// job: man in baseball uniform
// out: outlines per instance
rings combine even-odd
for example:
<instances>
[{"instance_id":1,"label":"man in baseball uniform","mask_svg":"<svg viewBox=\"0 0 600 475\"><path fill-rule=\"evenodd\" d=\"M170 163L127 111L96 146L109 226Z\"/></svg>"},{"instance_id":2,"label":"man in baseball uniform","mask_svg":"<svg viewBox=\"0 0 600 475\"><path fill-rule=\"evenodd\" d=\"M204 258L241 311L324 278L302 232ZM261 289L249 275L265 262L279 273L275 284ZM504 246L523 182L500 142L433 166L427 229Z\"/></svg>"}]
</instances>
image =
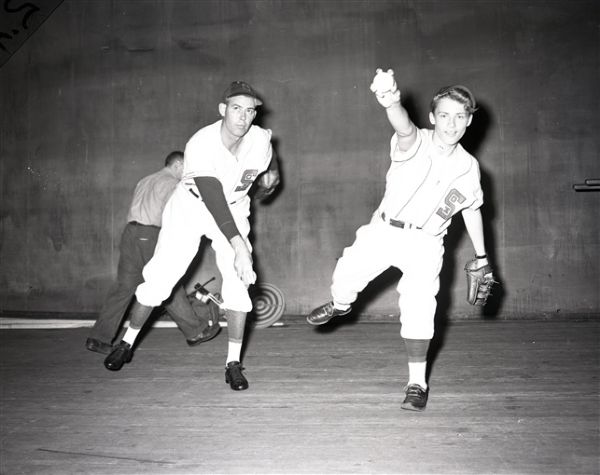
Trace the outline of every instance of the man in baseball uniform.
<instances>
[{"instance_id":1,"label":"man in baseball uniform","mask_svg":"<svg viewBox=\"0 0 600 475\"><path fill-rule=\"evenodd\" d=\"M474 96L466 87L457 85L443 88L435 94L431 102L429 118L434 130L417 128L410 119L400 100L400 93L395 82L392 69L385 72L378 68L371 87L395 132L391 139L390 150L391 165L387 173L385 194L370 222L357 230L354 243L345 249L334 270L331 287L332 301L314 309L306 318L310 325L322 325L334 317L348 314L358 294L369 282L391 266L399 268L403 273L398 285L401 331L408 356L409 377L402 409L424 411L428 398L428 385L426 381L426 365L428 348L434 332L434 317L444 250L443 240L453 216L461 212L479 264L486 265L487 260L480 208L483 202L478 162L459 143L471 121L476 108Z\"/></svg>"},{"instance_id":2,"label":"man in baseball uniform","mask_svg":"<svg viewBox=\"0 0 600 475\"><path fill-rule=\"evenodd\" d=\"M108 294L98 317L86 341L86 348L91 351L108 354L112 351L112 343L118 332L123 318L138 285L143 281L142 270L153 255L162 223L162 213L166 203L182 177L184 154L180 151L173 151L167 155L163 168L141 179L136 185L127 217L127 223L122 233L120 244L120 253L116 279ZM217 324L210 327L207 320L197 317L186 295L182 285L177 285L171 297L165 302L165 309L183 333L188 344L192 346L215 337L220 328Z\"/></svg>"},{"instance_id":3,"label":"man in baseball uniform","mask_svg":"<svg viewBox=\"0 0 600 475\"><path fill-rule=\"evenodd\" d=\"M262 101L252 87L241 81L235 81L227 88L219 105L220 120L199 130L188 142L185 149L183 177L167 204L162 217L163 222L154 256L145 267L143 273L145 281L138 286L136 293L137 303L131 311L131 323L123 339L105 361L106 369L118 370L133 357L132 348L138 333L153 308L169 296L173 287L181 277L196 254L203 235L211 240L216 256L216 263L222 277L222 304L227 322L228 340L225 379L233 390L245 390L248 386L240 360L246 317L253 306L247 288L256 281L251 253L252 248L248 238L249 230L250 198L247 193L259 175L259 186L272 191L279 182L279 174L271 143L271 131L252 124Z\"/></svg>"}]
</instances>

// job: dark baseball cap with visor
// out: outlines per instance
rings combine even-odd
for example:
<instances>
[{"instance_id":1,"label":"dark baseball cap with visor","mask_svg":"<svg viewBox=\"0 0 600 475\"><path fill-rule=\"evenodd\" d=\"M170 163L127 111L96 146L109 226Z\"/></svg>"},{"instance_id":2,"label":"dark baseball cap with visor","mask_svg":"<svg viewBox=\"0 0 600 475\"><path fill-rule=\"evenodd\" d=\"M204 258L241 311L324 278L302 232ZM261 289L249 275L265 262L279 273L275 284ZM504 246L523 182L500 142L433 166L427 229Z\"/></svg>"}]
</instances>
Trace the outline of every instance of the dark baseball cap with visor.
<instances>
[{"instance_id":1,"label":"dark baseball cap with visor","mask_svg":"<svg viewBox=\"0 0 600 475\"><path fill-rule=\"evenodd\" d=\"M233 81L228 87L225 91L223 95L223 102L232 97L242 95L248 96L254 98L255 102L257 106L262 105L263 103L256 91L248 84L242 81Z\"/></svg>"}]
</instances>

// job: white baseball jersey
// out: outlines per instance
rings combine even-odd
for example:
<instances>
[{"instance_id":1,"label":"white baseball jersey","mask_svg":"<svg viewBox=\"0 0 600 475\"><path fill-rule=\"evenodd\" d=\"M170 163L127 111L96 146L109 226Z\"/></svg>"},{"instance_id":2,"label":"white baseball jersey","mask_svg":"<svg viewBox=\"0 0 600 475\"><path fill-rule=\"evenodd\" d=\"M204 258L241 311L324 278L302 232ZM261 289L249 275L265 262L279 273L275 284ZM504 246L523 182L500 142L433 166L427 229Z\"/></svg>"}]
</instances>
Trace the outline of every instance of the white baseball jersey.
<instances>
[{"instance_id":1,"label":"white baseball jersey","mask_svg":"<svg viewBox=\"0 0 600 475\"><path fill-rule=\"evenodd\" d=\"M355 242L345 249L342 256L338 261L333 276L331 290L334 302L349 305L355 301L359 292L376 276L392 265L404 272L398 286L402 338L431 339L434 332L434 317L437 303L435 297L439 290L439 274L442 267L444 250L443 239L453 215L466 208L478 209L483 202L478 163L459 143L449 155L441 155L432 143L434 130L418 129L416 142L405 153L397 149L397 135L393 136L390 143L391 164L386 177L386 188L382 202L369 223L357 229Z\"/></svg>"},{"instance_id":2,"label":"white baseball jersey","mask_svg":"<svg viewBox=\"0 0 600 475\"><path fill-rule=\"evenodd\" d=\"M480 173L477 161L459 143L450 155L439 155L433 142L433 130L425 129L418 129L416 142L405 152L397 149L398 135L394 134L390 142L390 152L391 164L386 177L386 190L378 211L388 218L412 224L433 235L445 233L454 215L465 208L478 209L483 203L483 194L480 184Z\"/></svg>"},{"instance_id":3,"label":"white baseball jersey","mask_svg":"<svg viewBox=\"0 0 600 475\"><path fill-rule=\"evenodd\" d=\"M235 156L225 148L222 142L220 131L222 121L220 120L198 131L188 142L185 149L184 168L182 179L185 185L197 191L193 177L205 176L217 178L221 182L227 203L238 203L247 198L248 192L256 177L267 169L272 157L271 138L271 130L252 125L244 137Z\"/></svg>"},{"instance_id":4,"label":"white baseball jersey","mask_svg":"<svg viewBox=\"0 0 600 475\"><path fill-rule=\"evenodd\" d=\"M200 196L193 178L199 176L215 177L221 182L225 196L238 230L250 250L252 249L248 236L250 229L248 218L250 211L248 192L255 178L268 168L272 156L271 131L257 126L250 126L234 156L223 144L220 130L222 121L220 120L199 130L187 143L184 154L184 170L182 179L165 207L162 218L163 223L154 256L145 267L143 273L145 280L136 290L137 300L144 305L157 306L169 296L173 287L185 272L197 252L202 236L208 237L215 252L217 266L222 276L222 289L223 307L232 310L247 312L253 308L247 288L237 274L234 265L235 253L230 243L221 231Z\"/></svg>"}]
</instances>

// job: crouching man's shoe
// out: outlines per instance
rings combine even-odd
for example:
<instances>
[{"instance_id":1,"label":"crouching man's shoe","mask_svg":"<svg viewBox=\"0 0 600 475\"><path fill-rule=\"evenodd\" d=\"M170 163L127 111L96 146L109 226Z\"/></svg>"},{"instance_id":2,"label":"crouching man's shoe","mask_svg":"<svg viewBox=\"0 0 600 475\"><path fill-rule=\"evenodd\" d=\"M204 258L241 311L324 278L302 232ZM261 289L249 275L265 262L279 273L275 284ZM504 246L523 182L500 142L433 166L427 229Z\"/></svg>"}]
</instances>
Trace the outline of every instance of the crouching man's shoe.
<instances>
[{"instance_id":1,"label":"crouching man's shoe","mask_svg":"<svg viewBox=\"0 0 600 475\"><path fill-rule=\"evenodd\" d=\"M345 310L342 310L335 308L333 302L329 302L316 308L306 317L307 322L312 325L321 325L326 323L333 318L339 316L347 315L351 311L351 307Z\"/></svg>"},{"instance_id":2,"label":"crouching man's shoe","mask_svg":"<svg viewBox=\"0 0 600 475\"><path fill-rule=\"evenodd\" d=\"M230 361L226 366L225 378L225 382L229 384L232 390L244 390L248 388L248 382L242 373L243 368L240 362L236 361Z\"/></svg>"},{"instance_id":3,"label":"crouching man's shoe","mask_svg":"<svg viewBox=\"0 0 600 475\"><path fill-rule=\"evenodd\" d=\"M111 353L107 357L104 362L104 366L109 370L116 371L120 370L125 363L129 363L133 356L133 351L131 347L128 343L122 341L117 345L116 345Z\"/></svg>"},{"instance_id":4,"label":"crouching man's shoe","mask_svg":"<svg viewBox=\"0 0 600 475\"><path fill-rule=\"evenodd\" d=\"M423 389L420 385L416 384L409 384L405 389L406 396L401 406L402 409L416 411L421 411L425 410L428 398L428 389Z\"/></svg>"},{"instance_id":5,"label":"crouching man's shoe","mask_svg":"<svg viewBox=\"0 0 600 475\"><path fill-rule=\"evenodd\" d=\"M213 323L213 325L208 326L195 337L190 339L186 339L188 346L194 346L201 343L208 341L215 337L220 331L221 327L218 323Z\"/></svg>"},{"instance_id":6,"label":"crouching man's shoe","mask_svg":"<svg viewBox=\"0 0 600 475\"><path fill-rule=\"evenodd\" d=\"M87 350L103 354L108 354L112 351L113 347L109 344L93 338L87 338L85 346Z\"/></svg>"}]
</instances>

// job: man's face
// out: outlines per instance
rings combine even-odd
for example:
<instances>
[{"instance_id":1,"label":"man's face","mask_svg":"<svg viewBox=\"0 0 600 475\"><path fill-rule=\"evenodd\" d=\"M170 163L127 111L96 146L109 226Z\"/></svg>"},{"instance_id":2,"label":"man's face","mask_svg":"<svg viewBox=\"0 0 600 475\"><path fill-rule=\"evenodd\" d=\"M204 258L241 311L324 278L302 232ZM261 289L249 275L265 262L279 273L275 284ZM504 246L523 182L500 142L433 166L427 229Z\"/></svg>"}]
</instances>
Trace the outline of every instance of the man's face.
<instances>
[{"instance_id":1,"label":"man's face","mask_svg":"<svg viewBox=\"0 0 600 475\"><path fill-rule=\"evenodd\" d=\"M177 160L174 167L173 168L174 174L177 179L181 179L183 175L183 159L179 160Z\"/></svg>"},{"instance_id":2,"label":"man's face","mask_svg":"<svg viewBox=\"0 0 600 475\"><path fill-rule=\"evenodd\" d=\"M228 99L226 104L220 103L219 110L223 118L224 126L229 133L235 137L241 138L247 133L256 115L256 107L254 98L240 95Z\"/></svg>"},{"instance_id":3,"label":"man's face","mask_svg":"<svg viewBox=\"0 0 600 475\"><path fill-rule=\"evenodd\" d=\"M443 98L438 103L434 112L429 114L430 121L434 126L434 135L443 145L452 146L457 144L463 136L472 119L472 114L466 111L464 105L450 98Z\"/></svg>"}]
</instances>

